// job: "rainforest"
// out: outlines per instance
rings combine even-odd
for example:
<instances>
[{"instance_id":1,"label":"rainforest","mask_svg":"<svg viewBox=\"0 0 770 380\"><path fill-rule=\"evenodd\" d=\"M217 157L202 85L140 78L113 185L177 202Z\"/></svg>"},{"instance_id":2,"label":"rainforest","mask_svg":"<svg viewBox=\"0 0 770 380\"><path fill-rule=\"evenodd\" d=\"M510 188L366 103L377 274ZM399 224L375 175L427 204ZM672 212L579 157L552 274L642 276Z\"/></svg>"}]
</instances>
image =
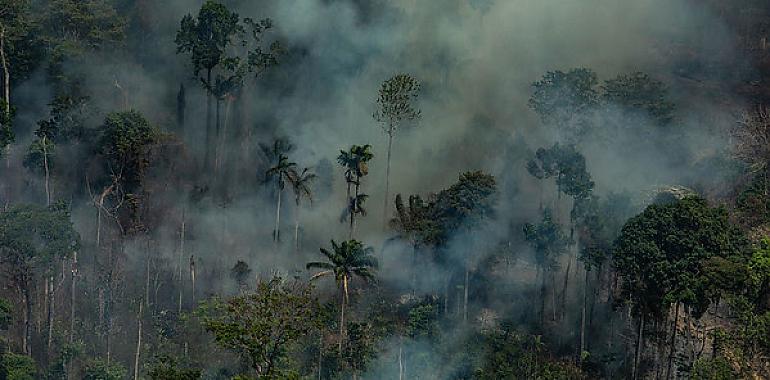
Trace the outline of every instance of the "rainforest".
<instances>
[{"instance_id":1,"label":"rainforest","mask_svg":"<svg viewBox=\"0 0 770 380\"><path fill-rule=\"evenodd\" d=\"M477 379L770 379L770 1L755 0L0 0L0 380Z\"/></svg>"}]
</instances>

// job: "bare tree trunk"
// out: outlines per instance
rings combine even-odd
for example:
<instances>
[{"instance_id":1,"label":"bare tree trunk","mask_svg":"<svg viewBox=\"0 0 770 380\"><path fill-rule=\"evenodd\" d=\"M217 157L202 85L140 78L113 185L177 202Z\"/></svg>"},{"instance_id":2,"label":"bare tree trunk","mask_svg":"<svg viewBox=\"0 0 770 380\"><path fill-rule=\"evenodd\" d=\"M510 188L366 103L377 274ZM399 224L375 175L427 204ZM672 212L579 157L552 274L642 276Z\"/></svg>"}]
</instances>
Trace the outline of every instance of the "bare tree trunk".
<instances>
[{"instance_id":1,"label":"bare tree trunk","mask_svg":"<svg viewBox=\"0 0 770 380\"><path fill-rule=\"evenodd\" d=\"M50 359L51 354L53 335L54 314L55 306L55 285L54 276L50 275L49 279L50 287L47 296L48 309L47 312L47 350L48 356Z\"/></svg>"},{"instance_id":2,"label":"bare tree trunk","mask_svg":"<svg viewBox=\"0 0 770 380\"><path fill-rule=\"evenodd\" d=\"M341 304L340 323L339 351L341 358L343 353L342 349L345 330L345 318L344 320L345 313L345 309L347 301L347 276L343 276L343 284Z\"/></svg>"},{"instance_id":3,"label":"bare tree trunk","mask_svg":"<svg viewBox=\"0 0 770 380\"><path fill-rule=\"evenodd\" d=\"M323 351L323 333L319 331L319 345L318 366L318 380L321 380L322 374Z\"/></svg>"},{"instance_id":4,"label":"bare tree trunk","mask_svg":"<svg viewBox=\"0 0 770 380\"><path fill-rule=\"evenodd\" d=\"M675 314L674 318L671 338L669 351L670 351L668 359L666 375L666 380L670 380L671 376L672 365L675 354L676 346L675 348L676 341L677 329L679 313L680 304L681 303L677 302L675 308Z\"/></svg>"},{"instance_id":5,"label":"bare tree trunk","mask_svg":"<svg viewBox=\"0 0 770 380\"><path fill-rule=\"evenodd\" d=\"M637 380L639 373L639 365L641 353L643 345L643 341L644 317L644 313L640 313L640 317L638 333L637 338L637 345L634 357L634 361L632 369L632 380Z\"/></svg>"},{"instance_id":6,"label":"bare tree trunk","mask_svg":"<svg viewBox=\"0 0 770 380\"><path fill-rule=\"evenodd\" d=\"M388 209L389 201L389 180L391 163L391 159L392 145L394 134L394 130L392 126L388 129L388 147L387 154L386 175L386 179L384 199L383 224L383 229L387 228L388 221L389 217Z\"/></svg>"},{"instance_id":7,"label":"bare tree trunk","mask_svg":"<svg viewBox=\"0 0 770 380\"><path fill-rule=\"evenodd\" d=\"M204 156L204 168L211 168L211 163L212 137L212 95L210 90L206 89L207 100L206 121L206 136ZM212 69L208 68L207 71L207 85L210 86L211 84L211 75Z\"/></svg>"},{"instance_id":8,"label":"bare tree trunk","mask_svg":"<svg viewBox=\"0 0 770 380\"><path fill-rule=\"evenodd\" d=\"M150 280L150 275L151 269L150 271L151 264L150 249L149 251L150 241L147 237L146 248L146 262L145 285L145 297L144 301L148 309L149 308Z\"/></svg>"},{"instance_id":9,"label":"bare tree trunk","mask_svg":"<svg viewBox=\"0 0 770 380\"><path fill-rule=\"evenodd\" d=\"M33 310L33 306L32 297L30 296L29 285L25 283L22 287L22 293L25 305L26 312L25 312L23 324L24 326L24 332L22 342L22 349L25 354L30 355L32 354L31 343Z\"/></svg>"},{"instance_id":10,"label":"bare tree trunk","mask_svg":"<svg viewBox=\"0 0 770 380\"><path fill-rule=\"evenodd\" d=\"M134 360L134 368L133 379L138 380L139 368L139 364L141 348L142 340L142 320L143 304L141 301L139 304L139 311L137 317L138 327L137 342L135 355Z\"/></svg>"},{"instance_id":11,"label":"bare tree trunk","mask_svg":"<svg viewBox=\"0 0 770 380\"><path fill-rule=\"evenodd\" d=\"M295 251L298 255L299 251L299 219L300 203L299 199L297 199L295 211L295 224L294 233L295 247Z\"/></svg>"},{"instance_id":12,"label":"bare tree trunk","mask_svg":"<svg viewBox=\"0 0 770 380\"><path fill-rule=\"evenodd\" d=\"M277 198L276 213L276 220L274 232L274 242L278 242L280 237L279 236L280 220L281 200L282 192L283 192L281 188L279 186Z\"/></svg>"},{"instance_id":13,"label":"bare tree trunk","mask_svg":"<svg viewBox=\"0 0 770 380\"><path fill-rule=\"evenodd\" d=\"M214 151L214 172L215 178L217 177L219 172L220 166L220 155L219 142L221 137L220 128L220 115L221 101L218 96L216 100L215 128L215 132L213 145Z\"/></svg>"},{"instance_id":14,"label":"bare tree trunk","mask_svg":"<svg viewBox=\"0 0 770 380\"><path fill-rule=\"evenodd\" d=\"M402 353L402 338L400 338L399 345L398 357L399 371L399 380L403 380L404 376L404 369Z\"/></svg>"},{"instance_id":15,"label":"bare tree trunk","mask_svg":"<svg viewBox=\"0 0 770 380\"><path fill-rule=\"evenodd\" d=\"M556 298L557 298L555 281L556 273L555 271L551 271L552 277L552 321L557 321L556 304Z\"/></svg>"},{"instance_id":16,"label":"bare tree trunk","mask_svg":"<svg viewBox=\"0 0 770 380\"><path fill-rule=\"evenodd\" d=\"M43 134L42 140L43 158L44 164L45 180L46 204L48 206L50 206L51 200L50 177L49 165L48 161L47 142L47 137Z\"/></svg>"},{"instance_id":17,"label":"bare tree trunk","mask_svg":"<svg viewBox=\"0 0 770 380\"><path fill-rule=\"evenodd\" d=\"M465 281L463 301L463 322L467 324L468 316L468 300L469 290L468 292L469 284L469 269L466 269L465 274Z\"/></svg>"},{"instance_id":18,"label":"bare tree trunk","mask_svg":"<svg viewBox=\"0 0 770 380\"><path fill-rule=\"evenodd\" d=\"M191 289L191 299L193 307L194 307L195 303L195 285L196 277L195 264L195 260L193 254L192 256L191 254L189 263L190 267Z\"/></svg>"},{"instance_id":19,"label":"bare tree trunk","mask_svg":"<svg viewBox=\"0 0 770 380\"><path fill-rule=\"evenodd\" d=\"M183 273L183 267L182 262L184 254L184 249L186 229L185 211L183 208L181 225L180 240L179 252L178 259L178 288L178 314L181 314L182 308L183 290L184 286Z\"/></svg>"},{"instance_id":20,"label":"bare tree trunk","mask_svg":"<svg viewBox=\"0 0 770 380\"><path fill-rule=\"evenodd\" d=\"M562 293L561 308L561 312L560 314L562 319L565 318L566 312L566 304L567 294L569 279L569 275L571 270L572 262L571 258L568 257L568 265L566 269L564 280Z\"/></svg>"},{"instance_id":21,"label":"bare tree trunk","mask_svg":"<svg viewBox=\"0 0 770 380\"><path fill-rule=\"evenodd\" d=\"M4 111L7 116L10 116L10 70L6 53L6 48L5 44L6 40L6 31L5 26L0 26L0 62L2 63L3 75L3 99L5 103L4 106Z\"/></svg>"},{"instance_id":22,"label":"bare tree trunk","mask_svg":"<svg viewBox=\"0 0 770 380\"><path fill-rule=\"evenodd\" d=\"M584 286L583 295L583 302L581 312L580 344L579 357L581 363L583 360L583 354L586 349L586 338L585 340L586 332L586 322L587 300L587 296L589 289L589 271L585 270Z\"/></svg>"},{"instance_id":23,"label":"bare tree trunk","mask_svg":"<svg viewBox=\"0 0 770 380\"><path fill-rule=\"evenodd\" d=\"M451 278L448 275L447 278L445 282L444 295L444 315L447 316L448 314L448 310L449 290Z\"/></svg>"},{"instance_id":24,"label":"bare tree trunk","mask_svg":"<svg viewBox=\"0 0 770 380\"><path fill-rule=\"evenodd\" d=\"M69 336L68 340L69 344L73 344L74 342L75 319L76 301L76 282L78 269L77 264L77 252L74 252L72 261L71 266L71 292L70 323Z\"/></svg>"}]
</instances>

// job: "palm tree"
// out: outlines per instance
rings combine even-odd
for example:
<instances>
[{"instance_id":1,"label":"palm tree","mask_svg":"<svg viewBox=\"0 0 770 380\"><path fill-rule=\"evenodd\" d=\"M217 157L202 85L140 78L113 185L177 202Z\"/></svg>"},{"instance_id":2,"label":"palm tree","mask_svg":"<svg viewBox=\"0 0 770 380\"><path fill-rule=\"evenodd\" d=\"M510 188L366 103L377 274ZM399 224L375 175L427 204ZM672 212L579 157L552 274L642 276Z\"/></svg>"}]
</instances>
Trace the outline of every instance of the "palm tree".
<instances>
[{"instance_id":1,"label":"palm tree","mask_svg":"<svg viewBox=\"0 0 770 380\"><path fill-rule=\"evenodd\" d=\"M362 146L354 145L347 151L341 151L337 159L340 164L345 168L344 174L347 185L347 194L348 204L341 220L344 222L349 215L350 229L349 238L352 240L355 228L355 216L360 215L365 216L366 212L363 205L368 196L360 193L361 178L368 174L368 163L373 157L371 150L371 145L367 144ZM355 193L351 197L351 185L354 185Z\"/></svg>"},{"instance_id":2,"label":"palm tree","mask_svg":"<svg viewBox=\"0 0 770 380\"><path fill-rule=\"evenodd\" d=\"M288 178L292 186L295 197L295 201L296 205L295 210L295 229L294 233L295 241L295 250L299 253L299 212L301 201L303 197L309 199L312 203L312 193L311 184L315 179L317 177L315 173L311 172L309 168L305 168L300 172L291 167Z\"/></svg>"},{"instance_id":3,"label":"palm tree","mask_svg":"<svg viewBox=\"0 0 770 380\"><path fill-rule=\"evenodd\" d=\"M331 242L332 247L331 251L324 248L320 248L320 252L329 260L325 262L311 262L306 265L307 269L317 269L322 270L311 276L311 281L322 277L334 275L336 284L341 290L340 336L339 346L340 354L342 353L342 342L344 335L345 319L344 321L345 310L348 300L348 285L354 276L359 277L368 282L374 281L374 276L373 269L378 268L378 261L373 255L374 251L372 247L364 246L360 241L354 240L345 241L338 245L333 239Z\"/></svg>"},{"instance_id":4,"label":"palm tree","mask_svg":"<svg viewBox=\"0 0 770 380\"><path fill-rule=\"evenodd\" d=\"M277 187L278 188L276 214L276 222L273 236L276 243L279 241L280 216L281 204L281 196L287 180L290 180L290 173L296 165L294 162L290 162L285 152L291 151L291 145L286 141L282 139L277 139L274 143L272 149L267 149L263 146L263 150L269 155L275 158L275 164L266 171L266 179L275 178Z\"/></svg>"},{"instance_id":5,"label":"palm tree","mask_svg":"<svg viewBox=\"0 0 770 380\"><path fill-rule=\"evenodd\" d=\"M383 221L388 222L389 185L390 167L392 145L394 136L397 130L405 124L411 123L420 117L421 111L414 106L417 97L420 89L420 82L409 74L398 74L383 82L379 91L377 101L378 108L373 116L376 121L380 123L383 130L388 137L384 210Z\"/></svg>"}]
</instances>

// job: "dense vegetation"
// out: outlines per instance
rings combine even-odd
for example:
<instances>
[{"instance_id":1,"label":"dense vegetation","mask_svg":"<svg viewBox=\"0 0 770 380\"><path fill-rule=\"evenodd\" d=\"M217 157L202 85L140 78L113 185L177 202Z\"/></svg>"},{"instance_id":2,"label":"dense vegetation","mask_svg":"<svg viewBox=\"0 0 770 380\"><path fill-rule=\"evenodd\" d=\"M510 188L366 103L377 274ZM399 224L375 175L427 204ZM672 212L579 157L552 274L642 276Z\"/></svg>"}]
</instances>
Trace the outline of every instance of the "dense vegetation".
<instances>
[{"instance_id":1,"label":"dense vegetation","mask_svg":"<svg viewBox=\"0 0 770 380\"><path fill-rule=\"evenodd\" d=\"M0 271L0 379L177 380L216 379L770 379L770 112L764 105L770 102L770 5L762 1L663 1L637 7L629 1L540 6L488 0L433 2L328 0L288 1L0 0ZM608 22L589 5L606 10L618 36L596 35L590 22ZM610 56L571 47L565 40L612 47ZM687 14L681 25L661 27L669 14ZM645 15L615 24L617 13ZM557 44L542 29L558 28ZM505 55L509 48L533 61Z\"/></svg>"}]
</instances>

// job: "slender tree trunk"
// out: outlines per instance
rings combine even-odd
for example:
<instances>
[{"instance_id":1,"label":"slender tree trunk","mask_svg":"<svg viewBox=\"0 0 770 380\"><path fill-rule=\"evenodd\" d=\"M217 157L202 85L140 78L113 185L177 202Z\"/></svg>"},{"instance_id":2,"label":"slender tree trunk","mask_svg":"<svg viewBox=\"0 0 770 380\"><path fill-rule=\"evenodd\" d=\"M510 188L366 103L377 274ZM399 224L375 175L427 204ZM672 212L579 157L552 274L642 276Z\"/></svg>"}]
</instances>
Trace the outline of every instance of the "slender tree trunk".
<instances>
[{"instance_id":1,"label":"slender tree trunk","mask_svg":"<svg viewBox=\"0 0 770 380\"><path fill-rule=\"evenodd\" d=\"M579 354L581 364L583 360L583 353L586 349L586 322L587 300L587 296L589 289L589 272L587 269L585 272L584 284L583 297L583 302L581 312L581 317L580 340L580 347Z\"/></svg>"},{"instance_id":2,"label":"slender tree trunk","mask_svg":"<svg viewBox=\"0 0 770 380\"><path fill-rule=\"evenodd\" d=\"M339 349L340 357L342 357L343 353L342 349L345 332L345 311L347 300L347 290L348 288L347 281L348 283L347 276L343 276L343 286L341 298L340 328Z\"/></svg>"},{"instance_id":3,"label":"slender tree trunk","mask_svg":"<svg viewBox=\"0 0 770 380\"><path fill-rule=\"evenodd\" d=\"M44 165L45 183L46 201L46 205L50 207L51 199L50 178L50 174L48 158L47 145L47 137L43 134L42 141L43 157Z\"/></svg>"},{"instance_id":4,"label":"slender tree trunk","mask_svg":"<svg viewBox=\"0 0 770 380\"><path fill-rule=\"evenodd\" d=\"M444 315L447 316L448 314L448 310L449 290L451 278L448 274L445 282L444 293Z\"/></svg>"},{"instance_id":5,"label":"slender tree trunk","mask_svg":"<svg viewBox=\"0 0 770 380\"><path fill-rule=\"evenodd\" d=\"M556 303L556 299L557 297L555 281L556 273L555 271L551 271L552 277L552 321L557 321Z\"/></svg>"},{"instance_id":6,"label":"slender tree trunk","mask_svg":"<svg viewBox=\"0 0 770 380\"><path fill-rule=\"evenodd\" d=\"M10 68L8 63L8 59L6 55L6 29L4 25L0 25L0 63L2 64L3 74L3 89L4 111L7 118L10 118L11 105L10 94ZM5 147L5 158L6 168L10 170L10 144ZM8 203L10 199L10 192L9 187L6 187L6 208L8 207Z\"/></svg>"},{"instance_id":7,"label":"slender tree trunk","mask_svg":"<svg viewBox=\"0 0 770 380\"><path fill-rule=\"evenodd\" d=\"M319 332L319 344L318 365L318 380L321 380L322 376L322 372L323 352L323 333Z\"/></svg>"},{"instance_id":8,"label":"slender tree trunk","mask_svg":"<svg viewBox=\"0 0 770 380\"><path fill-rule=\"evenodd\" d=\"M387 152L386 175L386 179L384 199L383 222L383 229L387 228L387 224L389 217L389 180L391 163L391 159L392 145L394 134L394 130L392 126L388 129L388 148Z\"/></svg>"},{"instance_id":9,"label":"slender tree trunk","mask_svg":"<svg viewBox=\"0 0 770 380\"><path fill-rule=\"evenodd\" d=\"M566 307L567 293L569 281L569 275L571 270L572 262L571 258L568 257L568 265L566 269L564 280L562 293L561 308L561 319L565 318L566 312Z\"/></svg>"},{"instance_id":10,"label":"slender tree trunk","mask_svg":"<svg viewBox=\"0 0 770 380\"><path fill-rule=\"evenodd\" d=\"M295 245L295 251L298 255L299 251L299 220L300 204L300 200L298 199L296 200L295 217L294 235Z\"/></svg>"},{"instance_id":11,"label":"slender tree trunk","mask_svg":"<svg viewBox=\"0 0 770 380\"><path fill-rule=\"evenodd\" d=\"M25 307L25 311L23 323L24 327L24 332L22 342L22 350L25 354L30 355L32 354L31 344L33 309L33 304L31 294L30 296L29 284L23 284L22 287L22 293L24 301Z\"/></svg>"},{"instance_id":12,"label":"slender tree trunk","mask_svg":"<svg viewBox=\"0 0 770 380\"><path fill-rule=\"evenodd\" d=\"M144 302L149 310L149 305L150 284L151 260L149 247L150 245L150 241L148 237L146 244L146 262L145 285L145 296Z\"/></svg>"},{"instance_id":13,"label":"slender tree trunk","mask_svg":"<svg viewBox=\"0 0 770 380\"><path fill-rule=\"evenodd\" d=\"M194 307L195 303L195 287L196 277L195 262L194 255L193 257L191 254L189 263L190 267L191 289L191 299L193 307Z\"/></svg>"},{"instance_id":14,"label":"slender tree trunk","mask_svg":"<svg viewBox=\"0 0 770 380\"><path fill-rule=\"evenodd\" d=\"M47 314L47 349L48 357L50 360L53 340L53 330L55 307L55 284L54 277L55 276L51 275L48 280L50 284L49 293L48 291L47 298L48 307Z\"/></svg>"},{"instance_id":15,"label":"slender tree trunk","mask_svg":"<svg viewBox=\"0 0 770 380\"><path fill-rule=\"evenodd\" d=\"M544 324L545 318L544 314L546 299L546 288L545 269L540 267L538 273L540 277L540 285L541 283L540 290L540 311L539 313L541 330L545 331L545 322Z\"/></svg>"},{"instance_id":16,"label":"slender tree trunk","mask_svg":"<svg viewBox=\"0 0 770 380\"><path fill-rule=\"evenodd\" d=\"M221 101L218 96L215 102L215 129L213 145L214 151L214 171L215 177L218 176L219 171L220 167L220 150L219 148L221 136L220 129L220 113Z\"/></svg>"},{"instance_id":17,"label":"slender tree trunk","mask_svg":"<svg viewBox=\"0 0 770 380\"><path fill-rule=\"evenodd\" d=\"M178 260L178 314L181 314L182 309L183 291L184 286L183 273L183 266L182 262L184 255L184 251L186 228L185 211L183 208L182 216L180 236L180 242Z\"/></svg>"},{"instance_id":18,"label":"slender tree trunk","mask_svg":"<svg viewBox=\"0 0 770 380\"><path fill-rule=\"evenodd\" d=\"M209 168L212 166L210 161L211 157L212 145L212 106L213 108L212 99L212 95L211 91L207 87L206 92L207 99L206 120L206 136L204 160L204 167ZM207 85L211 87L211 76L212 70L210 67L207 71Z\"/></svg>"},{"instance_id":19,"label":"slender tree trunk","mask_svg":"<svg viewBox=\"0 0 770 380\"><path fill-rule=\"evenodd\" d=\"M671 378L671 374L673 359L675 355L676 346L676 338L680 304L681 303L677 302L675 308L675 314L674 318L671 338L669 352L666 375L666 380L668 380Z\"/></svg>"},{"instance_id":20,"label":"slender tree trunk","mask_svg":"<svg viewBox=\"0 0 770 380\"><path fill-rule=\"evenodd\" d=\"M276 220L274 232L274 241L276 245L279 240L280 236L279 237L280 219L281 202L282 194L282 190L279 185L277 198L276 213Z\"/></svg>"},{"instance_id":21,"label":"slender tree trunk","mask_svg":"<svg viewBox=\"0 0 770 380\"><path fill-rule=\"evenodd\" d=\"M76 282L78 270L77 252L74 252L72 261L71 266L71 294L70 317L70 328L68 341L70 345L74 343L75 317L76 303Z\"/></svg>"},{"instance_id":22,"label":"slender tree trunk","mask_svg":"<svg viewBox=\"0 0 770 380\"><path fill-rule=\"evenodd\" d=\"M402 351L402 338L400 338L399 343L398 359L399 369L399 380L403 380L404 378L404 369Z\"/></svg>"},{"instance_id":23,"label":"slender tree trunk","mask_svg":"<svg viewBox=\"0 0 770 380\"><path fill-rule=\"evenodd\" d=\"M137 342L134 360L134 367L133 380L138 380L139 370L140 355L141 351L142 339L142 320L143 304L141 301L139 304L139 311L137 317L138 329L137 338Z\"/></svg>"},{"instance_id":24,"label":"slender tree trunk","mask_svg":"<svg viewBox=\"0 0 770 380\"><path fill-rule=\"evenodd\" d=\"M469 274L470 270L466 268L465 275L465 284L464 288L463 305L463 322L467 324L468 316L468 311L469 279Z\"/></svg>"},{"instance_id":25,"label":"slender tree trunk","mask_svg":"<svg viewBox=\"0 0 770 380\"><path fill-rule=\"evenodd\" d=\"M644 317L644 313L640 313L640 317L638 333L637 338L637 345L634 357L634 361L632 369L632 380L637 380L639 373L639 368L641 353L643 345L643 334L645 318Z\"/></svg>"},{"instance_id":26,"label":"slender tree trunk","mask_svg":"<svg viewBox=\"0 0 770 380\"><path fill-rule=\"evenodd\" d=\"M359 196L360 182L361 178L357 175L356 177L354 197L351 203L350 220L350 239L353 239L355 235L356 221L356 214L359 208L358 200Z\"/></svg>"}]
</instances>

